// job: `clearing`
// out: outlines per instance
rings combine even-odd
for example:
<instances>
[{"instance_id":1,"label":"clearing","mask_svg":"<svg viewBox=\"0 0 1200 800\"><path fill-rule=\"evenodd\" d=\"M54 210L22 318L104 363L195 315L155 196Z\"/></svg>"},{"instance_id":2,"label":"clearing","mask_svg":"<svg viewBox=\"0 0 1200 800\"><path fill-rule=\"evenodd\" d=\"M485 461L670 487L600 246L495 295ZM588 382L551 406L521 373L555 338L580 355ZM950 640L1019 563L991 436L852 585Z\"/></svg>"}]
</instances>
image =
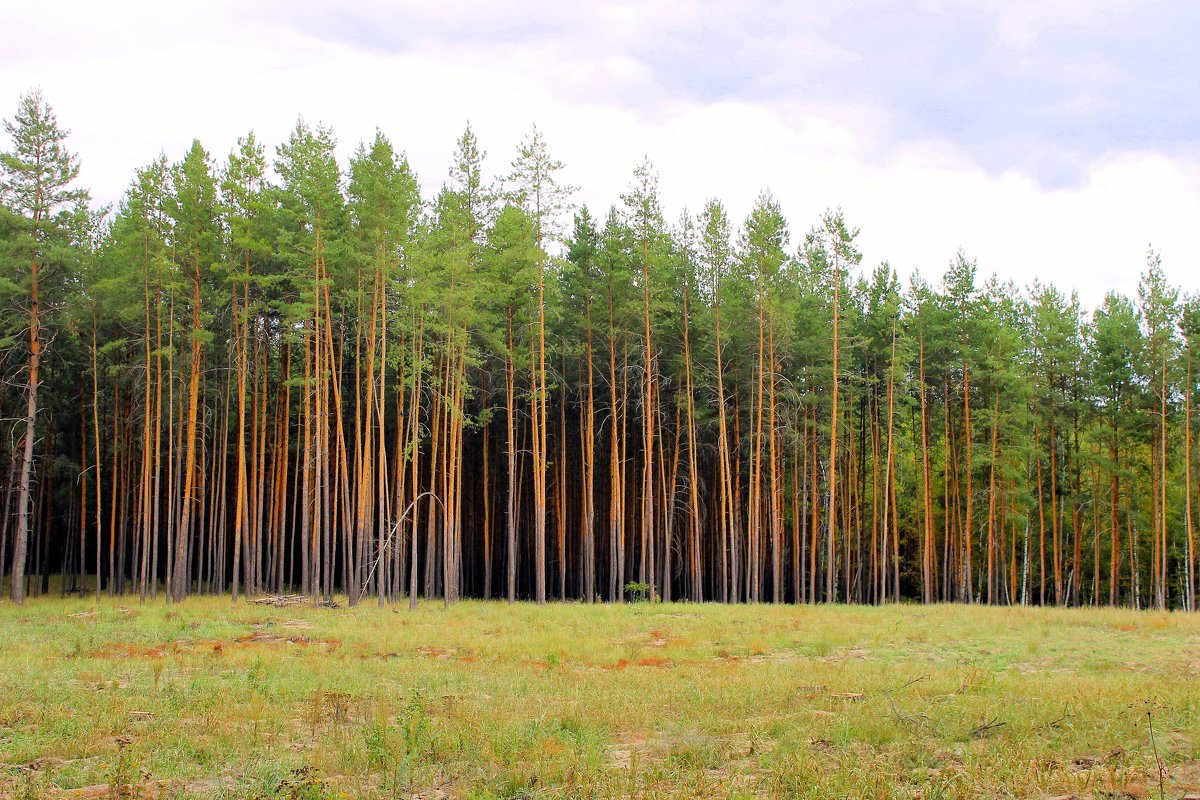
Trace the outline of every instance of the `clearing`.
<instances>
[{"instance_id":1,"label":"clearing","mask_svg":"<svg viewBox=\"0 0 1200 800\"><path fill-rule=\"evenodd\" d=\"M0 605L0 796L196 798L777 797L965 798L1006 797L1177 798L1200 793L1200 614L941 606L919 607L517 604L471 601L406 608L234 605L226 598L190 599L180 605L75 598Z\"/></svg>"}]
</instances>

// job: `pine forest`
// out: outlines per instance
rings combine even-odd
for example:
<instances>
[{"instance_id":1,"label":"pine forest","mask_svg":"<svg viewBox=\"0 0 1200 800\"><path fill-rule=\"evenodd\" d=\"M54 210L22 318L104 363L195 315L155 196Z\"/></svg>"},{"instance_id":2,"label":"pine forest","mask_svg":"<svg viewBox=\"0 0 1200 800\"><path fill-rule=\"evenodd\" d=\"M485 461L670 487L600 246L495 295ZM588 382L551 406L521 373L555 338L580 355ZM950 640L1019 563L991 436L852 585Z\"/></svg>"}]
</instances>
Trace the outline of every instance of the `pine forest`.
<instances>
[{"instance_id":1,"label":"pine forest","mask_svg":"<svg viewBox=\"0 0 1200 800\"><path fill-rule=\"evenodd\" d=\"M564 168L536 127L511 156L489 157L470 128L446 147L450 166L438 193L426 197L400 146L379 132L340 163L333 131L301 121L278 146L247 134L232 153L212 153L195 141L177 161L160 155L135 173L118 204L99 209L81 184L68 133L38 91L20 98L0 155L0 406L0 561L12 601L45 594L152 596L302 594L319 601L415 605L420 598L616 602L634 599L738 603L958 603L1196 609L1197 470L1193 469L1200 297L1168 284L1155 249L1129 268L1141 276L1136 298L1110 293L1093 309L1048 281L1022 287L978 269L975 255L960 250L936 282L861 260L854 223L835 208L813 220L791 220L766 190L739 221L716 198L668 219L650 161L631 170L627 190L606 209L578 206Z\"/></svg>"}]
</instances>

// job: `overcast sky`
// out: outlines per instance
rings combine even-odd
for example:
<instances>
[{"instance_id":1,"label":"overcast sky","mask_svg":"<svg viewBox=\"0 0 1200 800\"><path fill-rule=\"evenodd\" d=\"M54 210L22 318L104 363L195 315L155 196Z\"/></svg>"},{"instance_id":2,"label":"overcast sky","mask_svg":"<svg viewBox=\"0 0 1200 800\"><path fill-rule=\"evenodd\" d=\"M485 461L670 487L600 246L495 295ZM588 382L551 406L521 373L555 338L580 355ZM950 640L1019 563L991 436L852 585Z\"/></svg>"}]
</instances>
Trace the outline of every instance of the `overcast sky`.
<instances>
[{"instance_id":1,"label":"overcast sky","mask_svg":"<svg viewBox=\"0 0 1200 800\"><path fill-rule=\"evenodd\" d=\"M175 161L195 137L220 159L249 128L273 146L284 139L298 116L333 126L343 157L378 127L409 157L428 195L443 183L455 140L469 119L488 155L484 165L493 175L506 173L519 140L536 122L582 201L600 213L628 187L633 167L647 155L657 168L669 218L716 196L741 220L760 191L768 188L783 205L795 245L826 208L840 206L860 234L866 268L886 259L905 277L915 268L936 278L961 246L981 269L1024 285L1040 276L1095 306L1110 287L1134 295L1149 243L1161 252L1168 277L1187 292L1200 286L1200 3L1060 0L857 2L514 2L250 0L207 2L49 2L6 4L0 43L0 115L11 119L20 92L40 85L82 158L82 181L99 201L116 201L137 169L162 152Z\"/></svg>"}]
</instances>

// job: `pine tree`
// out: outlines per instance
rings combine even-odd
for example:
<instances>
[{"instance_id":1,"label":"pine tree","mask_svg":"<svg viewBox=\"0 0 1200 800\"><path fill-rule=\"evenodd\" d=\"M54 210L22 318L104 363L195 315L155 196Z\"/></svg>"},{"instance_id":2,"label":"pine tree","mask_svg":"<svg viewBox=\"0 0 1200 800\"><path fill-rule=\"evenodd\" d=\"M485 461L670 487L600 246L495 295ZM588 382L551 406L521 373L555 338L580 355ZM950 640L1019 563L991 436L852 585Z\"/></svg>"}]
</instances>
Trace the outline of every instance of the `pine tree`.
<instances>
[{"instance_id":1,"label":"pine tree","mask_svg":"<svg viewBox=\"0 0 1200 800\"><path fill-rule=\"evenodd\" d=\"M31 496L42 365L48 340L46 329L52 330L60 310L62 288L73 279L67 272L73 225L79 218L75 208L87 202L87 192L70 186L80 173L77 158L64 147L69 131L59 127L56 116L37 89L22 95L14 119L4 121L4 129L11 139L12 150L0 154L0 196L4 226L12 231L5 241L4 280L0 287L0 301L11 311L3 344L14 348L19 331L26 327L25 406L17 491L17 528L15 533L10 597L18 605L23 601L27 549L31 528Z\"/></svg>"},{"instance_id":2,"label":"pine tree","mask_svg":"<svg viewBox=\"0 0 1200 800\"><path fill-rule=\"evenodd\" d=\"M655 386L657 378L657 362L653 331L654 299L659 291L655 281L659 257L661 253L665 227L658 192L658 175L647 158L636 168L631 188L622 198L626 208L627 224L635 237L643 303L642 326L644 353L642 384L642 495L638 582L648 586L651 600L657 598L659 590L655 566L655 524L654 489L656 429L654 424L657 414Z\"/></svg>"},{"instance_id":3,"label":"pine tree","mask_svg":"<svg viewBox=\"0 0 1200 800\"><path fill-rule=\"evenodd\" d=\"M546 601L546 521L547 511L546 482L548 426L547 413L549 398L546 363L546 271L547 263L546 244L560 237L560 216L569 209L569 198L575 187L559 183L557 175L565 165L550 156L544 139L536 125L520 146L509 181L513 186L512 198L523 207L533 222L537 261L537 278L535 364L531 375L533 460L535 563L535 598L540 604Z\"/></svg>"},{"instance_id":4,"label":"pine tree","mask_svg":"<svg viewBox=\"0 0 1200 800\"><path fill-rule=\"evenodd\" d=\"M372 554L367 550L374 539L374 555L366 576L357 577L351 591L364 591L368 580L375 580L377 600L382 605L389 595L387 577L398 554L394 547L393 508L404 500L390 495L387 447L387 398L389 354L388 323L393 311L398 281L412 253L421 203L417 182L405 158L397 155L390 141L378 131L369 148L361 144L350 162L349 198L356 234L357 264L368 271L365 279L360 279L359 328L369 319L366 354L359 353L358 362L366 361L365 375L360 375L355 388L365 386L365 407L356 420L356 466L358 477L355 526L356 547L355 564L361 569Z\"/></svg>"},{"instance_id":5,"label":"pine tree","mask_svg":"<svg viewBox=\"0 0 1200 800\"><path fill-rule=\"evenodd\" d=\"M220 231L217 214L217 184L208 155L196 140L185 159L174 170L175 195L172 199L170 211L174 221L175 254L190 286L190 348L186 427L184 437L182 514L174 545L174 569L172 577L172 599L178 602L186 596L190 581L189 560L194 509L200 498L195 496L199 443L196 437L200 414L200 380L204 367L204 346L210 339L210 333L205 330L205 279L219 255Z\"/></svg>"},{"instance_id":6,"label":"pine tree","mask_svg":"<svg viewBox=\"0 0 1200 800\"><path fill-rule=\"evenodd\" d=\"M583 367L578 370L581 392L586 392L580 419L582 512L581 548L582 552L582 585L579 590L585 602L592 603L597 599L596 524L595 488L596 402L595 390L596 376L593 307L601 291L599 266L600 236L588 208L584 206L574 217L573 231L568 245L567 260L562 277L564 308L583 309L583 317L565 315L564 321L568 327L563 339L583 340Z\"/></svg>"},{"instance_id":7,"label":"pine tree","mask_svg":"<svg viewBox=\"0 0 1200 800\"><path fill-rule=\"evenodd\" d=\"M1177 343L1175 339L1178 291L1167 283L1159 254L1152 249L1148 252L1146 269L1139 284L1139 313L1147 341L1143 373L1155 407L1152 466L1152 518L1154 522L1151 552L1150 589L1153 604L1160 609L1166 609L1168 592L1168 563L1171 540L1168 500L1169 468L1169 410L1173 394L1171 368Z\"/></svg>"},{"instance_id":8,"label":"pine tree","mask_svg":"<svg viewBox=\"0 0 1200 800\"><path fill-rule=\"evenodd\" d=\"M754 410L750 472L750 489L747 521L749 586L749 598L753 603L762 600L764 579L762 566L769 541L772 558L772 600L777 603L782 600L781 510L778 503L780 477L777 473L776 403L778 367L778 286L782 284L788 231L780 207L767 192L759 196L744 226L739 244L741 267L748 283L754 286L757 326L755 385L752 401Z\"/></svg>"},{"instance_id":9,"label":"pine tree","mask_svg":"<svg viewBox=\"0 0 1200 800\"><path fill-rule=\"evenodd\" d=\"M838 499L837 490L839 429L842 424L838 406L841 371L839 364L840 337L839 330L840 314L839 303L843 294L842 287L848 271L859 263L861 256L853 244L859 230L847 226L842 214L839 210L823 214L821 226L812 230L806 237L801 250L801 261L808 265L807 271L810 278L828 281L832 298L832 306L830 402L830 442L827 468L828 480L825 564L825 598L829 603L837 600L837 567ZM848 562L843 552L843 566L848 569ZM849 587L845 587L848 597Z\"/></svg>"}]
</instances>

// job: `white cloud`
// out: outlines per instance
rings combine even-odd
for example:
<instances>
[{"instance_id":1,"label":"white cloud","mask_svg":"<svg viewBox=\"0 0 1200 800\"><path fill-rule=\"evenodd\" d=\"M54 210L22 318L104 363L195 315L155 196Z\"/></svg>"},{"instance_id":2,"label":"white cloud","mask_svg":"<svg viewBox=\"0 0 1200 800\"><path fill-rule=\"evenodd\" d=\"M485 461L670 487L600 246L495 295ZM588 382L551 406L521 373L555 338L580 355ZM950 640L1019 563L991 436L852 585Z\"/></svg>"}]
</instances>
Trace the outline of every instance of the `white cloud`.
<instances>
[{"instance_id":1,"label":"white cloud","mask_svg":"<svg viewBox=\"0 0 1200 800\"><path fill-rule=\"evenodd\" d=\"M238 5L228 1L190 9L173 3L58 3L54 17L28 4L7 10L8 30L24 32L0 53L0 114L10 115L20 92L41 84L82 157L83 180L100 200L116 201L136 169L162 151L177 159L196 136L219 158L251 127L271 145L283 141L298 115L333 126L345 155L378 126L408 155L429 193L444 181L455 139L470 119L497 175L505 172L521 136L537 121L585 201L599 214L626 188L634 165L646 154L658 167L669 218L716 195L740 220L761 188L770 187L790 219L794 243L827 207L841 205L861 231L865 265L887 258L900 271L938 275L961 245L986 274L995 271L1024 285L1037 276L1078 291L1093 306L1110 287L1133 295L1149 241L1162 250L1168 276L1187 291L1200 288L1195 269L1200 261L1200 167L1186 152L1121 145L1077 151L1078 180L1050 189L1016 159L1008 164L948 129L909 130L890 104L877 102L857 84L829 84L832 66L868 66L878 54L823 35L830 18L796 19L781 27L777 7L745 12L740 4L612 3L577 13L554 3L515 11L506 4L461 5L426 2L361 7L352 18L320 3ZM1039 47L1048 29L1089 19L1092 3L1062 2L1048 16L1028 3L1012 7L998 23L1002 40L1014 51ZM1073 114L1110 106L1113 98L1089 84L1111 74L1107 60L1071 61ZM963 3L939 3L933 14L962 14ZM729 77L719 88L704 82Z\"/></svg>"}]
</instances>

